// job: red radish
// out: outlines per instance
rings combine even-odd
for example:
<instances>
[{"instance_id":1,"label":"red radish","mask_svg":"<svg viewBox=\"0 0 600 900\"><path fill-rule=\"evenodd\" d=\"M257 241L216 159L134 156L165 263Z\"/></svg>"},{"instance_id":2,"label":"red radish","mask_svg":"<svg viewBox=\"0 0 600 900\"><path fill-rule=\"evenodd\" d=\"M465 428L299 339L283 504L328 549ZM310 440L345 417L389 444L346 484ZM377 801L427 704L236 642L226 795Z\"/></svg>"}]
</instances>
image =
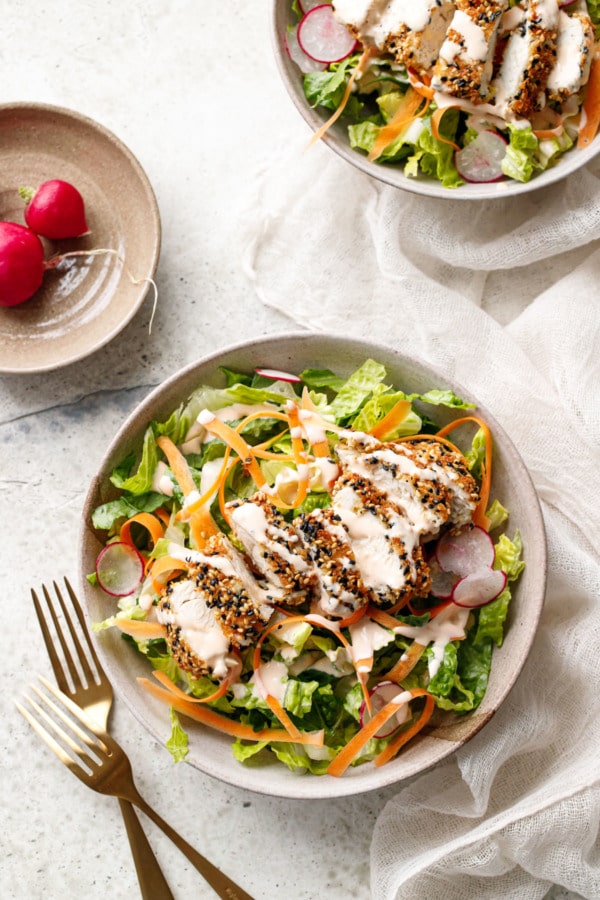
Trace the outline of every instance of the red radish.
<instances>
[{"instance_id":1,"label":"red radish","mask_svg":"<svg viewBox=\"0 0 600 900\"><path fill-rule=\"evenodd\" d=\"M440 538L436 546L435 555L441 569L445 572L465 576L481 568L487 568L492 566L495 558L495 551L493 542L488 533L482 528L478 526L469 526L455 533L448 532Z\"/></svg>"},{"instance_id":2,"label":"red radish","mask_svg":"<svg viewBox=\"0 0 600 900\"><path fill-rule=\"evenodd\" d=\"M487 130L480 132L474 140L455 153L454 160L456 168L459 174L465 181L473 183L487 183L501 180L504 176L502 169L502 162L506 153L506 140L496 132Z\"/></svg>"},{"instance_id":3,"label":"red radish","mask_svg":"<svg viewBox=\"0 0 600 900\"><path fill-rule=\"evenodd\" d=\"M452 591L460 576L443 570L439 564L438 560L434 557L429 561L429 566L431 581L430 593L435 597L442 600L451 598Z\"/></svg>"},{"instance_id":4,"label":"red radish","mask_svg":"<svg viewBox=\"0 0 600 900\"><path fill-rule=\"evenodd\" d=\"M371 717L392 700L403 693L403 689L397 684L391 681L379 682L369 693L371 700L371 713L370 715L363 700L360 710L360 721L361 727L367 724ZM408 703L399 705L397 713L390 718L374 738L384 738L394 733L409 717L409 710Z\"/></svg>"},{"instance_id":5,"label":"red radish","mask_svg":"<svg viewBox=\"0 0 600 900\"><path fill-rule=\"evenodd\" d=\"M326 63L320 63L310 57L303 51L298 42L297 33L297 26L288 29L284 37L285 48L290 58L300 69L303 74L316 71L323 71L326 67Z\"/></svg>"},{"instance_id":6,"label":"red radish","mask_svg":"<svg viewBox=\"0 0 600 900\"><path fill-rule=\"evenodd\" d=\"M456 584L452 593L452 600L456 605L469 608L474 608L486 605L496 599L506 587L507 577L503 571L489 568L482 568L467 575Z\"/></svg>"},{"instance_id":7,"label":"red radish","mask_svg":"<svg viewBox=\"0 0 600 900\"><path fill-rule=\"evenodd\" d=\"M258 367L255 368L255 372L262 377L272 380L284 381L291 383L297 383L302 380L296 375L284 371L273 369Z\"/></svg>"},{"instance_id":8,"label":"red radish","mask_svg":"<svg viewBox=\"0 0 600 900\"><path fill-rule=\"evenodd\" d=\"M11 222L0 222L0 306L8 307L18 305L31 297L41 285L45 269L43 247L37 235L22 225Z\"/></svg>"},{"instance_id":9,"label":"red radish","mask_svg":"<svg viewBox=\"0 0 600 900\"><path fill-rule=\"evenodd\" d=\"M307 55L318 62L327 63L337 62L349 56L356 46L356 40L350 33L345 26L336 20L331 4L323 4L312 9L303 17L299 24L297 35L300 47Z\"/></svg>"},{"instance_id":10,"label":"red radish","mask_svg":"<svg viewBox=\"0 0 600 900\"><path fill-rule=\"evenodd\" d=\"M144 574L144 559L135 547L127 543L118 541L107 544L100 552L96 560L96 575L101 588L110 595L120 597L127 596L133 593L141 582Z\"/></svg>"},{"instance_id":11,"label":"red radish","mask_svg":"<svg viewBox=\"0 0 600 900\"><path fill-rule=\"evenodd\" d=\"M43 182L36 190L29 188L20 188L19 193L27 203L25 210L25 220L30 229L37 234L52 240L57 240L78 237L89 231L85 217L84 201L78 190L71 183L58 179Z\"/></svg>"}]
</instances>

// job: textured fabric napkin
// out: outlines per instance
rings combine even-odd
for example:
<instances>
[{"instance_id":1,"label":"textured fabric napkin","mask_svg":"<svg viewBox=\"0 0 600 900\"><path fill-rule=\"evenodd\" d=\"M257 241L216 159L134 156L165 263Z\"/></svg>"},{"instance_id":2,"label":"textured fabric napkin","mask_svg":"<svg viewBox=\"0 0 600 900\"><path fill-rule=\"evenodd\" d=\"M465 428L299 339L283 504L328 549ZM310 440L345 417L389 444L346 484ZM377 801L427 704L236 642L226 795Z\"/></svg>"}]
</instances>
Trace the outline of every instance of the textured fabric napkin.
<instances>
[{"instance_id":1,"label":"textured fabric napkin","mask_svg":"<svg viewBox=\"0 0 600 900\"><path fill-rule=\"evenodd\" d=\"M513 439L531 473L542 504L548 540L549 574L545 608L530 657L513 691L488 726L447 761L405 786L380 814L372 839L372 892L374 899L542 898L553 883L590 898L600 898L600 662L600 486L600 164L592 165L561 183L523 196L486 203L424 198L379 184L350 166L321 144L304 153L301 146L280 147L247 206L244 266L261 300L305 328L379 340L418 355L469 388L494 414Z\"/></svg>"}]
</instances>

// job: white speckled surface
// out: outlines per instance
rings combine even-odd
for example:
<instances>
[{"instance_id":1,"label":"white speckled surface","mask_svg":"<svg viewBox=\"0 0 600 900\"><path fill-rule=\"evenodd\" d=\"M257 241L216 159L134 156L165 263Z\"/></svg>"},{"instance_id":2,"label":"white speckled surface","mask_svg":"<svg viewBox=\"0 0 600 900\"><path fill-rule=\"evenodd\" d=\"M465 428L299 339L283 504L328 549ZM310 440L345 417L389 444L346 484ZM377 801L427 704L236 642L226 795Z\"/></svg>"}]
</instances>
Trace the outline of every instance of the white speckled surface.
<instances>
[{"instance_id":1,"label":"white speckled surface","mask_svg":"<svg viewBox=\"0 0 600 900\"><path fill-rule=\"evenodd\" d=\"M240 267L239 213L256 176L263 171L279 141L303 138L307 131L279 82L270 48L267 0L244 3L227 0L124 0L48 0L34 4L17 0L4 5L0 38L3 102L32 101L67 106L100 121L126 143L144 166L156 193L163 224L162 254L157 277L160 300L151 335L149 300L120 336L89 359L45 375L0 376L0 517L4 530L0 569L3 627L4 708L0 728L0 803L2 808L0 894L2 898L128 898L137 895L137 881L116 800L89 792L43 747L11 704L36 672L51 674L29 595L30 587L76 572L76 542L84 493L104 450L124 416L163 378L212 349L253 336L290 329L286 319L260 305ZM342 801L307 802L272 799L225 786L184 765L174 767L168 754L151 741L120 702L115 703L111 728L130 756L141 792L182 834L260 900L369 897L369 846L373 821L394 788ZM154 826L147 829L177 899L213 897L198 875Z\"/></svg>"}]
</instances>

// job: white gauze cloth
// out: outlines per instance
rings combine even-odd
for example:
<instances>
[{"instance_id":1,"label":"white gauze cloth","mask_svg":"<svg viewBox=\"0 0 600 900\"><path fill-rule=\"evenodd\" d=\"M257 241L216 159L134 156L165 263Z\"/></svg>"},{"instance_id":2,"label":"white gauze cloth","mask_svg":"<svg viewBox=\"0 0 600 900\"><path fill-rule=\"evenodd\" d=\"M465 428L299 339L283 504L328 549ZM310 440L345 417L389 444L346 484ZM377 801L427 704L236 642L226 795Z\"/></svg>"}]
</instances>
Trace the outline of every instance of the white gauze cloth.
<instances>
[{"instance_id":1,"label":"white gauze cloth","mask_svg":"<svg viewBox=\"0 0 600 900\"><path fill-rule=\"evenodd\" d=\"M510 434L530 470L542 503L549 548L548 590L540 625L528 662L507 700L486 728L448 760L404 787L382 810L372 835L372 894L375 900L542 898L553 883L590 898L600 898L600 558L600 247L600 165L591 166L561 183L523 197L485 203L424 198L374 182L320 144L306 153L299 147L285 148L265 172L256 195L250 197L244 223L245 269L262 301L308 329L379 340L421 357L471 389Z\"/></svg>"}]
</instances>

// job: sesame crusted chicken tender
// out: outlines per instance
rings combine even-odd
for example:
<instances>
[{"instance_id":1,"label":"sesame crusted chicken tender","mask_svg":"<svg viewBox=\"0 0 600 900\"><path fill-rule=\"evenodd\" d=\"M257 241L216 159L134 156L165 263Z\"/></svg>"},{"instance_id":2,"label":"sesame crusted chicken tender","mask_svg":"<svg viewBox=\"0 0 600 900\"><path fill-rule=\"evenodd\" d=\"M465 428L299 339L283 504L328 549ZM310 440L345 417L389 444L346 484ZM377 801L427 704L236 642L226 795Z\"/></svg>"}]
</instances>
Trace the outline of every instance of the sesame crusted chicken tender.
<instances>
[{"instance_id":1,"label":"sesame crusted chicken tender","mask_svg":"<svg viewBox=\"0 0 600 900\"><path fill-rule=\"evenodd\" d=\"M493 72L494 54L501 18L508 6L508 0L456 0L455 10L432 73L431 86L434 90L475 103L486 101Z\"/></svg>"},{"instance_id":2,"label":"sesame crusted chicken tender","mask_svg":"<svg viewBox=\"0 0 600 900\"><path fill-rule=\"evenodd\" d=\"M593 56L595 41L595 29L588 12L585 0L581 0L559 11L558 26L557 51L555 64L550 72L546 85L547 100L562 103L570 96L578 92L587 81Z\"/></svg>"},{"instance_id":3,"label":"sesame crusted chicken tender","mask_svg":"<svg viewBox=\"0 0 600 900\"><path fill-rule=\"evenodd\" d=\"M427 594L430 583L429 571L424 559L418 536L405 515L380 491L367 479L350 472L344 472L335 484L332 494L332 505L347 530L363 583L368 590L370 600L378 606L387 607Z\"/></svg>"},{"instance_id":4,"label":"sesame crusted chicken tender","mask_svg":"<svg viewBox=\"0 0 600 900\"><path fill-rule=\"evenodd\" d=\"M426 470L426 463L401 443L396 445L368 442L367 447L360 438L352 438L338 446L337 451L343 469L367 479L399 508L418 535L435 535L449 518L451 509L449 492L439 479Z\"/></svg>"},{"instance_id":5,"label":"sesame crusted chicken tender","mask_svg":"<svg viewBox=\"0 0 600 900\"><path fill-rule=\"evenodd\" d=\"M310 558L318 573L318 587L316 593L316 598L321 609L327 613L346 615L366 603L369 598L369 593L362 580L347 530L344 526L341 518L333 508L319 509L298 517L295 524L307 548Z\"/></svg>"},{"instance_id":6,"label":"sesame crusted chicken tender","mask_svg":"<svg viewBox=\"0 0 600 900\"><path fill-rule=\"evenodd\" d=\"M309 557L308 551L295 528L287 522L281 513L264 492L258 492L250 498L231 502L227 505L233 536L243 546L251 568L265 580L274 599L288 606L298 606L311 597L316 585L317 577Z\"/></svg>"},{"instance_id":7,"label":"sesame crusted chicken tender","mask_svg":"<svg viewBox=\"0 0 600 900\"><path fill-rule=\"evenodd\" d=\"M491 85L493 103L500 115L508 120L529 117L543 106L546 100L545 91L548 77L556 63L559 16L558 0L529 0L526 6L525 15L510 33L505 46L499 70Z\"/></svg>"},{"instance_id":8,"label":"sesame crusted chicken tender","mask_svg":"<svg viewBox=\"0 0 600 900\"><path fill-rule=\"evenodd\" d=\"M157 618L166 625L166 639L178 666L196 678L209 674L223 680L237 664L232 649L245 647L254 641L270 617L273 609L265 602L266 595L245 568L241 559L224 535L218 535L211 539L203 554L196 553L186 576L167 584L158 603Z\"/></svg>"},{"instance_id":9,"label":"sesame crusted chicken tender","mask_svg":"<svg viewBox=\"0 0 600 900\"><path fill-rule=\"evenodd\" d=\"M337 19L348 27L352 34L366 46L370 45L392 54L398 63L414 69L421 75L428 71L435 61L454 10L454 0L364 0L333 0L334 11Z\"/></svg>"},{"instance_id":10,"label":"sesame crusted chicken tender","mask_svg":"<svg viewBox=\"0 0 600 900\"><path fill-rule=\"evenodd\" d=\"M449 511L448 522L458 526L467 524L471 521L479 499L478 485L470 472L467 461L461 453L438 441L409 440L398 444L391 444L395 452L408 454L414 461L417 466L422 467L422 478L431 478L446 492Z\"/></svg>"}]
</instances>

